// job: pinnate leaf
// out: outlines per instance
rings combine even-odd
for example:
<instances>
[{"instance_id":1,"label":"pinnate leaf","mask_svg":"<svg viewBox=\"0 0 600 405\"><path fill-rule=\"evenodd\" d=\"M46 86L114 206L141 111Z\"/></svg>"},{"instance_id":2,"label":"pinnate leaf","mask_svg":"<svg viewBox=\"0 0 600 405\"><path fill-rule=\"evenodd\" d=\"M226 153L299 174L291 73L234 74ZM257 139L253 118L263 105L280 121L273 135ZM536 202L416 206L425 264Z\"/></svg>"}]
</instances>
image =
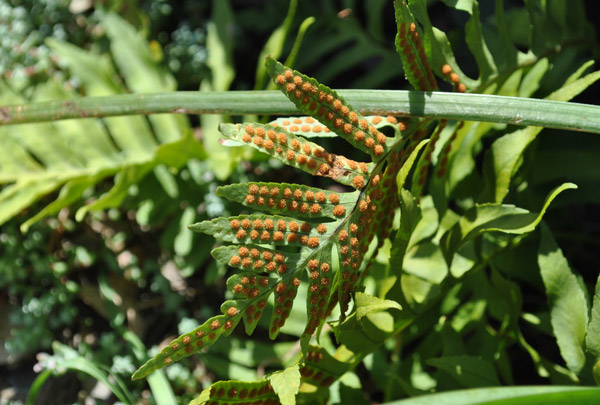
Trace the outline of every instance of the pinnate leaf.
<instances>
[{"instance_id":1,"label":"pinnate leaf","mask_svg":"<svg viewBox=\"0 0 600 405\"><path fill-rule=\"evenodd\" d=\"M318 145L293 132L297 128L255 123L222 124L219 129L225 137L235 143L248 145L285 163L314 175L327 177L360 190L355 192L339 193L296 184L256 182L219 187L218 194L255 210L268 211L273 215L256 214L217 218L190 225L189 230L208 234L232 245L217 247L212 253L217 260L237 270L227 281L227 287L234 297L221 306L223 314L212 318L196 329L179 337L135 373L133 378L138 379L212 344L222 335L228 335L242 318L248 335L254 331L270 296L274 295L274 311L270 318L269 335L274 340L290 313L305 270L307 275L307 323L301 339L301 347L306 352L310 338L320 328L338 302L344 320L353 293L370 267L364 260L373 239L380 247L390 232L395 210L398 205L396 175L408 158L413 162L420 146L414 137L397 135L407 128L392 117L363 117L329 88L268 58L266 67L276 83L304 112L312 115L310 123L316 125L316 117L323 117L330 131L339 135L375 159L374 163L357 162L328 152ZM366 339L380 343L393 328L393 317L381 318L390 302L381 307L368 309L362 322L377 333L363 334ZM378 130L385 126L391 126L396 136L389 139ZM339 269L333 267L333 245L337 247ZM297 89L306 93L297 99ZM332 377L327 380L326 387L334 381ZM295 254L289 248L300 248ZM376 325L384 325L380 331Z\"/></svg>"}]
</instances>

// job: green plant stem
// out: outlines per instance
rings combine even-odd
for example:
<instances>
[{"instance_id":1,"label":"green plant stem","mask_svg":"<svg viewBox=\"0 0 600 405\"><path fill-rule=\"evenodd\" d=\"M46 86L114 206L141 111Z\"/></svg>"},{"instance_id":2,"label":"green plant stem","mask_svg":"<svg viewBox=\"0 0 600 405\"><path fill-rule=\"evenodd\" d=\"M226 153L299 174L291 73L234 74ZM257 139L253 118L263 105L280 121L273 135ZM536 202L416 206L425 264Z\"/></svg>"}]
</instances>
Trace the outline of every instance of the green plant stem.
<instances>
[{"instance_id":1,"label":"green plant stem","mask_svg":"<svg viewBox=\"0 0 600 405\"><path fill-rule=\"evenodd\" d=\"M408 117L425 117L435 119L482 121L528 126L529 125L596 133L600 133L600 106L535 99L476 94L406 91L340 90L339 94L366 115L390 115ZM242 115L248 114L280 115L297 113L296 107L277 91L229 91L225 92L181 92L142 94L130 94L102 97L89 97L0 107L0 125L52 121L65 119L165 113Z\"/></svg>"}]
</instances>

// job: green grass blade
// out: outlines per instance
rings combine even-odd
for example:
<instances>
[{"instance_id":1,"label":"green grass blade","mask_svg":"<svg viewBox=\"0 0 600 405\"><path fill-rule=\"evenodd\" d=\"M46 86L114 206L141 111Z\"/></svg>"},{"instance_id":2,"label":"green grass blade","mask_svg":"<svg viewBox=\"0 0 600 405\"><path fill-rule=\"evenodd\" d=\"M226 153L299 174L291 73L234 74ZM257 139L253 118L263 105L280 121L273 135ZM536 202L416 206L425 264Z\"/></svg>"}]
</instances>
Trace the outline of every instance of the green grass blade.
<instances>
[{"instance_id":1,"label":"green grass blade","mask_svg":"<svg viewBox=\"0 0 600 405\"><path fill-rule=\"evenodd\" d=\"M409 399L385 403L384 405L427 405L431 404L442 405L482 405L487 404L492 405L560 405L564 404L575 405L591 405L600 403L600 389L588 387L544 386L529 386L525 387L501 387L474 389L455 391L421 396Z\"/></svg>"},{"instance_id":2,"label":"green grass blade","mask_svg":"<svg viewBox=\"0 0 600 405\"><path fill-rule=\"evenodd\" d=\"M36 377L30 388L25 401L25 405L35 405L37 397L41 388L49 377L53 375L51 370L45 370Z\"/></svg>"},{"instance_id":3,"label":"green grass blade","mask_svg":"<svg viewBox=\"0 0 600 405\"><path fill-rule=\"evenodd\" d=\"M459 94L455 93L388 90L340 90L339 94L343 97L364 115L387 115L421 117L440 119L482 121L513 124L525 126L529 125L596 133L600 133L600 106L547 100L477 94ZM105 97L93 97L19 105L0 106L0 125L61 120L60 119L166 113L199 114L230 114L234 115L255 114L290 115L298 112L293 104L278 91L232 91L207 93L183 92L144 94L128 94Z\"/></svg>"},{"instance_id":4,"label":"green grass blade","mask_svg":"<svg viewBox=\"0 0 600 405\"><path fill-rule=\"evenodd\" d=\"M169 405L177 403L176 397L170 384L163 370L158 370L154 373L146 378L155 401L157 405ZM123 333L123 337L131 346L138 361L143 361L147 360L147 350L140 338L132 332L126 329ZM102 293L105 295L114 293L114 292L107 283L103 283L105 287Z\"/></svg>"},{"instance_id":5,"label":"green grass blade","mask_svg":"<svg viewBox=\"0 0 600 405\"><path fill-rule=\"evenodd\" d=\"M159 370L147 377L147 380L154 399L157 405L169 405L177 403L176 399L170 384L167 379L165 374L163 370Z\"/></svg>"},{"instance_id":6,"label":"green grass blade","mask_svg":"<svg viewBox=\"0 0 600 405\"><path fill-rule=\"evenodd\" d=\"M119 378L104 367L82 356L73 349L58 342L54 342L53 347L55 354L61 357L61 368L66 370L77 371L84 373L106 385L115 396L122 402L128 404L134 403L131 394L127 390L125 386ZM116 381L114 383L110 380L109 375Z\"/></svg>"}]
</instances>

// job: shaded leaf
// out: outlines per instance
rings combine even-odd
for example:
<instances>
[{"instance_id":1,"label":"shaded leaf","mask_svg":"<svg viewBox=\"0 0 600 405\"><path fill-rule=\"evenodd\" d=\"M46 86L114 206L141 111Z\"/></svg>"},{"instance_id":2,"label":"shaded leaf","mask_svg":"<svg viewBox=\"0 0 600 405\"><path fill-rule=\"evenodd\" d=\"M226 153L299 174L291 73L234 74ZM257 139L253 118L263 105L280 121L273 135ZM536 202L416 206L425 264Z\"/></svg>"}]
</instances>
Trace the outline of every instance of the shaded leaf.
<instances>
[{"instance_id":1,"label":"shaded leaf","mask_svg":"<svg viewBox=\"0 0 600 405\"><path fill-rule=\"evenodd\" d=\"M211 19L207 24L206 33L207 66L211 72L211 77L203 80L200 85L201 92L228 91L235 76L233 61L233 38L232 31L235 25L234 15L229 0L213 0ZM208 157L211 169L218 179L224 180L230 175L240 156L236 150L228 149L220 145L220 134L217 127L221 122L228 121L226 116L216 114L212 115L203 114L200 118L203 132L203 146L211 152Z\"/></svg>"},{"instance_id":2,"label":"shaded leaf","mask_svg":"<svg viewBox=\"0 0 600 405\"><path fill-rule=\"evenodd\" d=\"M479 12L479 6L476 0L453 2L444 0L444 3L457 9L467 12L470 16L465 27L465 40L469 49L475 58L479 71L479 80L484 81L488 79L493 74L498 73L492 56L487 46L483 35Z\"/></svg>"},{"instance_id":3,"label":"shaded leaf","mask_svg":"<svg viewBox=\"0 0 600 405\"><path fill-rule=\"evenodd\" d=\"M459 75L461 81L469 88L474 88L478 86L481 81L472 79L462 72L457 62L450 42L446 33L431 25L429 18L426 5L424 1L420 0L418 1L411 1L409 4L409 9L422 25L424 30L426 51L430 61L434 73L447 79L446 77L440 74L442 66L446 64L451 65L452 71Z\"/></svg>"},{"instance_id":4,"label":"shaded leaf","mask_svg":"<svg viewBox=\"0 0 600 405\"><path fill-rule=\"evenodd\" d=\"M532 213L524 209L510 205L494 204L492 203L477 205L466 212L459 222L443 235L440 246L449 265L452 261L452 257L458 248L468 241L476 237L485 232L495 231L512 234L521 234L530 232L538 225L550 204L558 194L567 189L575 189L578 187L571 183L566 183L551 191L547 197L546 200L539 213Z\"/></svg>"},{"instance_id":5,"label":"shaded leaf","mask_svg":"<svg viewBox=\"0 0 600 405\"><path fill-rule=\"evenodd\" d=\"M496 371L491 363L484 359L472 356L445 356L447 357L436 358L427 360L428 364L448 372L458 383L465 387L478 387L498 385L500 384Z\"/></svg>"},{"instance_id":6,"label":"shaded leaf","mask_svg":"<svg viewBox=\"0 0 600 405\"><path fill-rule=\"evenodd\" d=\"M417 225L421 219L421 211L414 196L407 190L399 187L399 197L401 214L400 215L400 227L397 232L394 240L392 246L390 262L392 270L395 274L399 274L403 268L405 255L411 236Z\"/></svg>"},{"instance_id":7,"label":"shaded leaf","mask_svg":"<svg viewBox=\"0 0 600 405\"><path fill-rule=\"evenodd\" d=\"M107 368L86 358L73 349L58 342L54 342L52 346L58 366L54 373L62 373L66 371L75 371L84 373L104 384L119 400L125 403L133 403L131 393L126 390L124 385L118 377L112 373L108 372Z\"/></svg>"},{"instance_id":8,"label":"shaded leaf","mask_svg":"<svg viewBox=\"0 0 600 405\"><path fill-rule=\"evenodd\" d=\"M118 67L125 80L127 87L134 92L144 93L153 92L176 91L176 81L168 71L153 60L150 49L147 42L136 29L115 13L101 13L101 22L110 40L111 52ZM186 117L179 115L161 115L148 115L157 137L162 142L168 142L173 141L180 137L181 127L186 125Z\"/></svg>"}]
</instances>

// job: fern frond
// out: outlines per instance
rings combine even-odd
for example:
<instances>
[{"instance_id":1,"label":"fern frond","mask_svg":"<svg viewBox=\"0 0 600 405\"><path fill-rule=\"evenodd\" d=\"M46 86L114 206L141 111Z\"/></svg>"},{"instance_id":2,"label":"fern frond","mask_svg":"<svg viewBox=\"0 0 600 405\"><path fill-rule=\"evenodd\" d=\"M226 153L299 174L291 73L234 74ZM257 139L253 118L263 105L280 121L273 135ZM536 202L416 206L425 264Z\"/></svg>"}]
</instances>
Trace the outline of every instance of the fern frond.
<instances>
[{"instance_id":1,"label":"fern frond","mask_svg":"<svg viewBox=\"0 0 600 405\"><path fill-rule=\"evenodd\" d=\"M342 320L345 316L353 292L358 289L368 268L369 249L373 241L378 248L389 234L397 204L396 175L411 153L418 153L416 146L420 125L407 132L405 123L398 123L394 117L363 117L334 91L312 79L267 58L267 68L277 86L309 117L280 119L270 124L248 123L219 125L223 136L234 143L246 144L286 164L316 176L328 177L342 184L354 187L354 192L335 192L298 184L267 182L254 182L228 185L218 188L217 194L261 213L217 218L190 225L189 230L208 234L229 245L217 247L212 253L217 260L236 270L226 283L234 298L222 304L222 315L211 318L198 328L178 338L134 374L133 379L141 378L156 370L208 346L221 336L226 335L243 319L246 332L251 335L267 307L267 300L273 297L273 312L270 316L269 335L274 340L290 313L299 288L304 284L307 289L307 323L301 338L302 349L306 352L312 335L321 327L336 305L340 304ZM324 122L329 132L340 136L356 148L368 153L374 159L370 163L358 162L330 152L296 132L313 133ZM389 138L379 130L390 126L395 136Z\"/></svg>"},{"instance_id":2,"label":"fern frond","mask_svg":"<svg viewBox=\"0 0 600 405\"><path fill-rule=\"evenodd\" d=\"M403 309L397 302L382 299L358 292L356 296L356 312L348 317L345 321L337 324L335 330L339 345L332 355L322 347L307 344L303 349L303 355L298 362L282 371L274 373L257 382L249 383L236 381L218 382L207 388L201 394L192 404L202 405L216 402L233 403L237 394L240 393L240 399L245 399L250 389L255 389L264 385L267 380L282 404L299 403L327 403L330 385L361 362L366 355L385 342L387 338L408 325L406 319L396 323L392 329L387 328L396 321L392 312ZM295 401L289 397L298 395ZM372 315L385 315L383 318ZM266 394L268 388L262 388Z\"/></svg>"},{"instance_id":3,"label":"fern frond","mask_svg":"<svg viewBox=\"0 0 600 405\"><path fill-rule=\"evenodd\" d=\"M20 126L1 126L0 132L0 225L49 193L58 192L57 197L23 224L20 229L25 232L31 225L45 216L52 215L80 200L85 192L107 177L118 175L115 187L95 201L87 202L77 212L76 217L79 221L90 211L119 206L131 186L162 164L179 168L191 158L203 159L205 155L202 145L193 139L191 127L184 116L154 115L149 117L114 117L103 119L67 120L50 123L27 124ZM114 61L121 69L117 70L109 56L87 51L52 38L48 38L48 44L64 66L81 81L81 88L89 96L109 95L132 92L171 91L176 87L172 77L149 58L150 50L127 22L114 14L108 12L100 17L109 37ZM31 95L31 101L62 100L62 109L73 107L73 99L79 95L59 82L50 81L35 87ZM18 96L4 84L0 84L0 105L23 104L24 98ZM114 78L122 74L128 87ZM166 169L156 174L171 176Z\"/></svg>"}]
</instances>

